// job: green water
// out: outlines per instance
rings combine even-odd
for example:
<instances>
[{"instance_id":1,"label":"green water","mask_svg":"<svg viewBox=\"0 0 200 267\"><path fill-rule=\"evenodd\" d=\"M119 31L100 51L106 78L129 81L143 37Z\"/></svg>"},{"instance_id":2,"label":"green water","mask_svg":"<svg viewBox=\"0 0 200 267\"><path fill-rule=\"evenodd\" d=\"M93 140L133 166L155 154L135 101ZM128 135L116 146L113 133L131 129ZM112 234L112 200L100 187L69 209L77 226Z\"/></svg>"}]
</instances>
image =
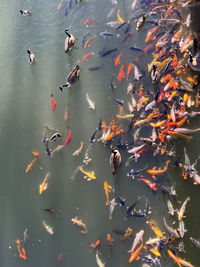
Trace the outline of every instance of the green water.
<instances>
[{"instance_id":1,"label":"green water","mask_svg":"<svg viewBox=\"0 0 200 267\"><path fill-rule=\"evenodd\" d=\"M120 236L113 233L113 229L125 230L129 227L133 228L134 235L143 228L145 232L144 240L155 236L144 218L131 218L124 220L125 210L118 205L113 214L113 219L109 221L109 207L105 205L106 200L103 186L106 179L113 188L112 199L114 192L126 199L127 206L142 197L137 209L143 209L147 198L153 210L150 218L155 220L162 231L164 231L163 216L167 218L169 224L175 220L167 214L166 200L160 192L155 195L143 184L125 175L131 168L138 169L143 168L148 163L149 168L156 166L164 166L166 159L152 158L152 152L148 153L141 159L126 166L128 156L126 150L121 150L122 165L114 178L109 165L110 150L100 142L89 145L90 138L97 126L99 118L106 119L107 125L119 111L119 107L109 96L124 99L125 104L129 98L125 91L128 84L125 80L120 87L116 80L120 67L114 67L112 57L122 52L123 56L121 63L128 63L136 57L128 48L133 45L144 48L144 38L151 25L145 26L142 32L137 33L133 22L131 29L135 34L128 42L122 43L124 36L123 30L119 31L120 38L103 38L98 36L89 49L83 49L80 42L88 31L91 36L106 30L115 32L104 23L117 20L116 11L111 19L107 19L107 15L112 7L111 1L84 1L73 6L66 17L64 8L57 12L58 1L53 0L17 1L0 1L0 84L1 94L0 117L1 178L0 185L0 208L1 212L0 229L0 266L5 267L26 266L51 267L55 266L58 255L65 252L67 257L56 266L97 266L94 252L89 245L101 239L100 257L107 266L129 266L127 253L133 242L129 240L120 241ZM199 188L190 181L184 181L179 172L171 163L163 184L176 187L178 203L174 202L174 207L178 209L187 196L191 197L186 210L185 225L188 230L184 237L185 253L178 253L181 257L185 258L196 266L200 266L199 262L198 249L191 244L189 237L200 238L199 224L200 220L199 207ZM63 144L67 135L69 125L72 132L71 143L51 159L46 153L42 138L44 125L49 125L64 134L57 144ZM199 155L199 147L198 143L199 133L195 133L191 142L177 141L176 149L183 162L183 147L185 146L192 163ZM62 94L58 87L63 83L72 66L78 63L81 68L80 78L70 91L65 88ZM85 169L94 170L97 180L86 182L81 173L75 171L82 163L87 147L92 161ZM23 239L23 232L27 228L29 237L24 244L27 254L27 262L19 258L15 242L17 238ZM77 40L70 57L64 53L65 31L68 27ZM117 9L121 10L120 15L126 20L131 18L130 1L118 1ZM82 235L79 228L72 224L71 218L77 216L87 225L88 231L87 235ZM108 252L106 241L107 232L114 238L114 245L111 257L107 258ZM41 155L29 173L25 173L26 167L33 159L32 151L38 151ZM51 173L46 191L40 196L38 190L47 172ZM102 59L97 53L105 47L109 49L118 48L117 52ZM173 266L165 248L162 252L161 266ZM34 50L37 63L30 65L28 61L27 49ZM85 142L82 154L75 159L71 154L79 147L81 141ZM96 107L95 111L88 108L86 93L95 101ZM50 235L42 224L42 220L54 228L54 235ZM146 71L147 62L153 60L147 55L139 62ZM24 17L19 13L19 9L27 9L32 13L32 17ZM152 89L147 72L143 82L145 88ZM53 94L57 104L55 112L51 110L51 92ZM64 122L65 105L69 105L69 120ZM88 52L94 52L87 62L79 63ZM94 18L95 22L88 27L83 24L84 20ZM199 126L199 119L193 119L190 125L192 129ZM57 214L52 215L45 212L43 208L54 208ZM110 88L111 77L117 86L113 93ZM100 70L92 72L87 68L102 65ZM141 135L149 136L148 129L144 128ZM128 121L119 123L124 127L128 127ZM132 14L137 15L140 11L138 6ZM142 261L137 261L134 266L142 266ZM56 144L52 144L50 148L55 148ZM144 251L143 255L150 254ZM176 247L179 242L174 242Z\"/></svg>"}]
</instances>

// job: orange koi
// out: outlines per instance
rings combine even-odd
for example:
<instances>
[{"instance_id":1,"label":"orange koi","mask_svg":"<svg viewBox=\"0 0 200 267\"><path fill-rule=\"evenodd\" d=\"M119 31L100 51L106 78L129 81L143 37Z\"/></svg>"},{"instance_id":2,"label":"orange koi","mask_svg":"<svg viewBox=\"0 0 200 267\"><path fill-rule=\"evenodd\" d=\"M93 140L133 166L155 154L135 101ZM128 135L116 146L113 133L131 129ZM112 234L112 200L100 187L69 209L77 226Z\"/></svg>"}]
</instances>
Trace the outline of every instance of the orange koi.
<instances>
[{"instance_id":1,"label":"orange koi","mask_svg":"<svg viewBox=\"0 0 200 267\"><path fill-rule=\"evenodd\" d=\"M110 193L112 188L110 185L109 186L106 180L104 183L104 188L106 196L106 205L110 205L109 195L109 191Z\"/></svg>"},{"instance_id":2,"label":"orange koi","mask_svg":"<svg viewBox=\"0 0 200 267\"><path fill-rule=\"evenodd\" d=\"M167 171L170 160L167 160L166 165L163 169L160 169L160 167L157 171L155 168L155 167L152 169L147 170L148 173L152 175L152 178L156 179L155 178L156 175L161 175L165 172Z\"/></svg>"},{"instance_id":3,"label":"orange koi","mask_svg":"<svg viewBox=\"0 0 200 267\"><path fill-rule=\"evenodd\" d=\"M85 61L86 60L92 55L94 55L94 52L92 52L88 54L82 58L81 62Z\"/></svg>"},{"instance_id":4,"label":"orange koi","mask_svg":"<svg viewBox=\"0 0 200 267\"><path fill-rule=\"evenodd\" d=\"M107 234L107 241L110 252L112 251L113 243L114 243L114 239L112 239L110 234Z\"/></svg>"},{"instance_id":5,"label":"orange koi","mask_svg":"<svg viewBox=\"0 0 200 267\"><path fill-rule=\"evenodd\" d=\"M104 122L103 120L102 125L103 128L106 132L107 128L105 121Z\"/></svg>"},{"instance_id":6,"label":"orange koi","mask_svg":"<svg viewBox=\"0 0 200 267\"><path fill-rule=\"evenodd\" d=\"M121 67L118 75L118 79L119 83L123 83L122 82L124 76L124 72L125 62Z\"/></svg>"},{"instance_id":7,"label":"orange koi","mask_svg":"<svg viewBox=\"0 0 200 267\"><path fill-rule=\"evenodd\" d=\"M178 59L176 54L175 53L172 59L172 65L175 69L177 67L178 63Z\"/></svg>"},{"instance_id":8,"label":"orange koi","mask_svg":"<svg viewBox=\"0 0 200 267\"><path fill-rule=\"evenodd\" d=\"M88 19L84 21L83 24L88 26L88 25L93 23L94 21L94 19Z\"/></svg>"},{"instance_id":9,"label":"orange koi","mask_svg":"<svg viewBox=\"0 0 200 267\"><path fill-rule=\"evenodd\" d=\"M20 239L18 239L14 242L16 242L18 251L19 253L19 257L25 260L27 260L26 252L24 248L20 246L22 245L21 244Z\"/></svg>"},{"instance_id":10,"label":"orange koi","mask_svg":"<svg viewBox=\"0 0 200 267\"><path fill-rule=\"evenodd\" d=\"M31 169L35 162L36 162L37 158L34 158L31 162L27 167L26 169L26 173L28 173Z\"/></svg>"},{"instance_id":11,"label":"orange koi","mask_svg":"<svg viewBox=\"0 0 200 267\"><path fill-rule=\"evenodd\" d=\"M134 251L131 252L131 255L129 259L129 263L132 263L135 259L136 261L139 260L140 257L139 256L143 247L143 241L142 239L141 243L140 247L139 247Z\"/></svg>"},{"instance_id":12,"label":"orange koi","mask_svg":"<svg viewBox=\"0 0 200 267\"><path fill-rule=\"evenodd\" d=\"M84 228L86 231L87 229L86 225L81 221L83 220L78 220L76 216L75 218L71 218L72 223Z\"/></svg>"},{"instance_id":13,"label":"orange koi","mask_svg":"<svg viewBox=\"0 0 200 267\"><path fill-rule=\"evenodd\" d=\"M181 127L184 123L185 123L186 119L183 119L178 122L177 123L177 128Z\"/></svg>"},{"instance_id":14,"label":"orange koi","mask_svg":"<svg viewBox=\"0 0 200 267\"><path fill-rule=\"evenodd\" d=\"M148 250L158 257L162 256L161 255L158 250L158 246L152 248L150 250Z\"/></svg>"},{"instance_id":15,"label":"orange koi","mask_svg":"<svg viewBox=\"0 0 200 267\"><path fill-rule=\"evenodd\" d=\"M95 249L95 248L99 248L101 244L100 240L97 240L95 244L91 243L90 246L91 247Z\"/></svg>"},{"instance_id":16,"label":"orange koi","mask_svg":"<svg viewBox=\"0 0 200 267\"><path fill-rule=\"evenodd\" d=\"M129 63L128 69L127 72L126 80L128 80L130 74L133 66L132 63Z\"/></svg>"},{"instance_id":17,"label":"orange koi","mask_svg":"<svg viewBox=\"0 0 200 267\"><path fill-rule=\"evenodd\" d=\"M155 39L157 32L159 28L159 26L157 26L153 28L147 33L145 41L145 43L151 41Z\"/></svg>"},{"instance_id":18,"label":"orange koi","mask_svg":"<svg viewBox=\"0 0 200 267\"><path fill-rule=\"evenodd\" d=\"M161 82L164 83L168 82L171 78L171 74L167 74L167 75L161 78Z\"/></svg>"},{"instance_id":19,"label":"orange koi","mask_svg":"<svg viewBox=\"0 0 200 267\"><path fill-rule=\"evenodd\" d=\"M51 103L52 109L54 111L56 106L56 102L53 97L53 94L51 94L51 98L52 104Z\"/></svg>"},{"instance_id":20,"label":"orange koi","mask_svg":"<svg viewBox=\"0 0 200 267\"><path fill-rule=\"evenodd\" d=\"M37 157L39 157L39 153L37 152L32 152L33 155Z\"/></svg>"},{"instance_id":21,"label":"orange koi","mask_svg":"<svg viewBox=\"0 0 200 267\"><path fill-rule=\"evenodd\" d=\"M171 258L176 262L179 267L182 267L182 264L180 262L178 257L173 254L171 250L168 250L168 253Z\"/></svg>"},{"instance_id":22,"label":"orange koi","mask_svg":"<svg viewBox=\"0 0 200 267\"><path fill-rule=\"evenodd\" d=\"M116 59L114 64L115 64L116 67L119 63L122 55L122 54L121 52Z\"/></svg>"}]
</instances>

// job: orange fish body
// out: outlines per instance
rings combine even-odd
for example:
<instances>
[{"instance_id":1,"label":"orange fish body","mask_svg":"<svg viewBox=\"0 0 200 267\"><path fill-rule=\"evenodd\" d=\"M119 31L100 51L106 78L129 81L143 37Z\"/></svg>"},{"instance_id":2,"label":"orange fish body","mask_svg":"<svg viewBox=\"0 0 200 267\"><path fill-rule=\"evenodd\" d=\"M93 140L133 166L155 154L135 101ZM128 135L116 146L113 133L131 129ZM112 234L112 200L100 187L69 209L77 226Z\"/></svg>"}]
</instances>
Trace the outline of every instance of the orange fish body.
<instances>
[{"instance_id":1,"label":"orange fish body","mask_svg":"<svg viewBox=\"0 0 200 267\"><path fill-rule=\"evenodd\" d=\"M51 103L52 109L54 111L56 106L56 102L53 97L53 94L51 94L51 98L52 104Z\"/></svg>"},{"instance_id":2,"label":"orange fish body","mask_svg":"<svg viewBox=\"0 0 200 267\"><path fill-rule=\"evenodd\" d=\"M157 170L154 168L146 171L153 176L151 177L154 178L155 178L156 175L161 175L165 172L167 172L165 171L169 168L168 167L170 160L167 160L166 165L163 169L159 169Z\"/></svg>"},{"instance_id":3,"label":"orange fish body","mask_svg":"<svg viewBox=\"0 0 200 267\"><path fill-rule=\"evenodd\" d=\"M73 218L70 220L74 223L73 224L79 225L77 226L83 227L86 231L87 228L85 224L80 220L77 219L77 217Z\"/></svg>"},{"instance_id":4,"label":"orange fish body","mask_svg":"<svg viewBox=\"0 0 200 267\"><path fill-rule=\"evenodd\" d=\"M135 260L139 260L139 254L140 254L143 247L143 239L141 243L141 244L136 250L131 252L131 255L129 259L129 263L131 263Z\"/></svg>"},{"instance_id":5,"label":"orange fish body","mask_svg":"<svg viewBox=\"0 0 200 267\"><path fill-rule=\"evenodd\" d=\"M14 242L16 242L18 251L19 253L19 257L25 259L23 260L27 260L26 252L24 248L22 246L21 248L21 243L19 239L18 239Z\"/></svg>"},{"instance_id":6,"label":"orange fish body","mask_svg":"<svg viewBox=\"0 0 200 267\"><path fill-rule=\"evenodd\" d=\"M132 65L133 67L132 63L129 63L128 69L127 72L126 80L128 80L130 74L132 69Z\"/></svg>"},{"instance_id":7,"label":"orange fish body","mask_svg":"<svg viewBox=\"0 0 200 267\"><path fill-rule=\"evenodd\" d=\"M100 240L97 240L95 244L92 243L91 245L90 243L90 247L95 248L93 249L98 248L99 248L101 244Z\"/></svg>"},{"instance_id":8,"label":"orange fish body","mask_svg":"<svg viewBox=\"0 0 200 267\"><path fill-rule=\"evenodd\" d=\"M94 19L88 19L84 21L83 24L86 25L92 24L94 21Z\"/></svg>"},{"instance_id":9,"label":"orange fish body","mask_svg":"<svg viewBox=\"0 0 200 267\"><path fill-rule=\"evenodd\" d=\"M121 67L118 75L118 79L119 83L122 83L124 75L124 70L125 62Z\"/></svg>"},{"instance_id":10,"label":"orange fish body","mask_svg":"<svg viewBox=\"0 0 200 267\"><path fill-rule=\"evenodd\" d=\"M180 262L178 257L173 254L171 250L168 250L168 253L171 258L177 263L179 267L182 267L182 264Z\"/></svg>"},{"instance_id":11,"label":"orange fish body","mask_svg":"<svg viewBox=\"0 0 200 267\"><path fill-rule=\"evenodd\" d=\"M94 52L92 52L83 57L84 58L80 61L82 62L86 60L92 55L94 55Z\"/></svg>"},{"instance_id":12,"label":"orange fish body","mask_svg":"<svg viewBox=\"0 0 200 267\"><path fill-rule=\"evenodd\" d=\"M109 185L108 184L106 180L104 183L104 188L106 196L106 205L109 205L110 204L109 195L110 190L111 192L112 187Z\"/></svg>"},{"instance_id":13,"label":"orange fish body","mask_svg":"<svg viewBox=\"0 0 200 267\"><path fill-rule=\"evenodd\" d=\"M26 171L27 174L31 169L35 162L36 162L37 158L34 158L31 163L27 166Z\"/></svg>"},{"instance_id":14,"label":"orange fish body","mask_svg":"<svg viewBox=\"0 0 200 267\"><path fill-rule=\"evenodd\" d=\"M121 52L116 59L115 62L115 66L117 66L119 64L122 54Z\"/></svg>"}]
</instances>

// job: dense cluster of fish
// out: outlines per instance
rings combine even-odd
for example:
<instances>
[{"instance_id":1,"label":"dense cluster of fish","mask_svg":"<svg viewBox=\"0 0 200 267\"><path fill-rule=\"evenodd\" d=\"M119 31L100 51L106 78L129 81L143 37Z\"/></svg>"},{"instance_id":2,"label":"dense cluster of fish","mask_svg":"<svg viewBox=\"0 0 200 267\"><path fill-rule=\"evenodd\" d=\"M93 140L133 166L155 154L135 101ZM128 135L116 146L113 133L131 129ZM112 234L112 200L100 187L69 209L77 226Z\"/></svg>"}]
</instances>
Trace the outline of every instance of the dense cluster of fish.
<instances>
[{"instance_id":1,"label":"dense cluster of fish","mask_svg":"<svg viewBox=\"0 0 200 267\"><path fill-rule=\"evenodd\" d=\"M155 236L148 239L143 228L136 234L130 226L125 230L113 229L114 234L121 235L120 240L130 240L134 238L129 253L129 262L141 260L145 262L145 266L161 266L160 260L163 253L167 251L170 258L179 266L195 266L178 255L184 251L184 236L186 231L183 218L190 197L186 198L179 209L174 209L173 205L178 203L175 189L165 187L160 179L167 171L170 166L177 166L183 178L192 180L195 184L200 185L200 177L196 169L199 158L192 164L190 160L183 142L184 163L176 153L175 139L179 139L190 142L193 133L200 131L200 129L191 129L186 126L190 119L200 116L200 112L194 109L199 108L200 98L200 81L198 72L200 72L200 57L198 36L189 29L192 19L190 13L184 18L179 9L200 5L200 1L185 0L169 1L134 0L131 5L132 14L136 6L140 6L138 15L125 19L122 12L118 7L118 0L111 0L113 7L107 15L107 20L115 16L118 20L105 22L107 26L114 30L84 35L82 41L82 49L89 49L95 40L104 37L105 41L111 38L118 38L125 35L119 46L111 49L104 48L98 53L91 51L82 58L80 64L85 64L92 56L97 55L103 58L113 55L113 70L119 69L118 75L112 75L110 87L114 95L115 88L122 83L128 83L127 89L128 101L113 97L109 97L119 107L119 111L115 118L100 119L98 124L89 140L82 165L78 166L74 174L79 172L84 175L84 179L88 181L95 181L97 178L94 171L88 171L89 164L92 159L88 156L94 142L102 142L110 152L110 165L113 176L116 175L122 160L120 149L128 153L129 159L125 166L130 167L132 161L137 162L142 159L144 154L149 152L154 156L159 155L163 163L162 167L158 166L150 167L146 163L143 169L130 169L127 176L133 179L133 183L142 182L153 192L162 192L167 198L167 205L170 215L179 226L170 226L168 219L164 217L161 228L165 229L165 233L160 230L155 221L151 217L151 207L147 199L143 210L136 208L141 199L128 206L123 198L115 194L110 201L110 196L113 192L113 187L104 180L104 187L106 198L106 205L110 205L108 217L111 221L114 210L119 206L125 207L124 219L128 220L132 217L145 218ZM63 135L57 130L45 125L42 138L47 156L52 157L70 143L72 134L69 126L64 144L53 147ZM144 49L134 46L130 46L130 53L134 53L135 59L128 64L123 59L123 53L119 50L123 45L127 47L128 41L134 36L133 27L138 32L146 30L148 23L154 26L147 31ZM63 94L63 87L71 87L80 77L80 67L76 61L73 68L66 78L66 83L59 87ZM64 48L64 52L73 55L73 48L76 40L67 28ZM57 8L58 11L65 8L64 15L68 16L71 9L78 1L68 1L61 0ZM101 240L94 242L89 246L96 250L96 261L98 266L105 266L100 257ZM26 243L17 239L16 242L19 255L22 259L27 260L26 252L22 244ZM81 228L81 233L86 234L88 230L85 223L75 217L70 221ZM50 172L48 172L39 187L40 196L47 189ZM146 89L142 81L148 72L153 88L152 92ZM140 62L147 54L152 56L152 61L148 63L146 70L141 67ZM108 233L106 240L109 251L108 257L111 256L114 240ZM32 170L34 164L40 157L39 153L33 152L34 158L26 169L26 173ZM71 156L78 157L83 151L85 144L79 140L80 146ZM27 50L30 64L35 63L35 55L31 50ZM54 234L53 228L44 221L41 222L49 234ZM86 99L90 108L95 111L95 104L86 93ZM86 26L94 24L96 19L87 19L82 23ZM52 93L51 102L52 111L56 110L56 102ZM143 127L152 133L147 137L141 136ZM200 242L191 236L190 241L196 246L200 248ZM97 71L103 67L101 65L88 68L89 71ZM19 10L23 16L32 16L30 12L26 10ZM69 117L69 106L67 106L64 116L66 122ZM64 259L65 253L58 256L58 262ZM174 241L180 239L178 247L174 247ZM54 209L44 209L51 214L55 213Z\"/></svg>"}]
</instances>

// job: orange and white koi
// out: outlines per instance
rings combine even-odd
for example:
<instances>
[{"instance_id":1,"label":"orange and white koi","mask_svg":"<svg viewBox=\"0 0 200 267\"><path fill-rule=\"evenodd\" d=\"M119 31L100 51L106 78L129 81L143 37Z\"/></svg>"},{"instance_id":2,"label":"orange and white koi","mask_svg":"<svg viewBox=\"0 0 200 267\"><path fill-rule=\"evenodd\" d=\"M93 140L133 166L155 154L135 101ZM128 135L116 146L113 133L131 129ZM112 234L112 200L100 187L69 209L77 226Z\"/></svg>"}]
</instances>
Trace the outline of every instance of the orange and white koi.
<instances>
[{"instance_id":1,"label":"orange and white koi","mask_svg":"<svg viewBox=\"0 0 200 267\"><path fill-rule=\"evenodd\" d=\"M156 179L155 178L156 175L161 175L165 172L167 171L170 160L167 160L166 165L163 169L160 169L160 167L157 171L155 168L155 167L152 169L147 170L148 173L152 175L152 178Z\"/></svg>"},{"instance_id":2,"label":"orange and white koi","mask_svg":"<svg viewBox=\"0 0 200 267\"><path fill-rule=\"evenodd\" d=\"M109 195L109 191L110 193L112 188L107 182L106 180L104 183L104 188L106 196L106 205L110 205Z\"/></svg>"},{"instance_id":3,"label":"orange and white koi","mask_svg":"<svg viewBox=\"0 0 200 267\"><path fill-rule=\"evenodd\" d=\"M17 244L17 249L19 253L19 257L25 260L27 260L26 252L24 248L21 246L21 242L20 239L18 239L14 242Z\"/></svg>"},{"instance_id":4,"label":"orange and white koi","mask_svg":"<svg viewBox=\"0 0 200 267\"><path fill-rule=\"evenodd\" d=\"M151 228L158 237L162 238L163 236L163 234L157 226L155 221L151 220L148 221L150 222L148 222Z\"/></svg>"},{"instance_id":5,"label":"orange and white koi","mask_svg":"<svg viewBox=\"0 0 200 267\"><path fill-rule=\"evenodd\" d=\"M171 258L177 263L179 267L182 267L182 265L179 260L179 256L178 258L177 256L173 254L171 250L168 250L168 253Z\"/></svg>"},{"instance_id":6,"label":"orange and white koi","mask_svg":"<svg viewBox=\"0 0 200 267\"><path fill-rule=\"evenodd\" d=\"M45 177L42 183L39 187L39 193L40 195L46 190L48 185L47 180L48 180L50 176L50 172L48 172Z\"/></svg>"},{"instance_id":7,"label":"orange and white koi","mask_svg":"<svg viewBox=\"0 0 200 267\"><path fill-rule=\"evenodd\" d=\"M74 217L76 218L71 218L72 223L84 228L86 231L87 229L87 228L85 224L85 223L82 222L82 220L76 219L79 217Z\"/></svg>"},{"instance_id":8,"label":"orange and white koi","mask_svg":"<svg viewBox=\"0 0 200 267\"><path fill-rule=\"evenodd\" d=\"M136 261L139 260L140 257L139 256L143 247L143 241L142 239L141 244L136 250L131 252L131 255L129 259L129 263L132 263L135 259Z\"/></svg>"}]
</instances>

